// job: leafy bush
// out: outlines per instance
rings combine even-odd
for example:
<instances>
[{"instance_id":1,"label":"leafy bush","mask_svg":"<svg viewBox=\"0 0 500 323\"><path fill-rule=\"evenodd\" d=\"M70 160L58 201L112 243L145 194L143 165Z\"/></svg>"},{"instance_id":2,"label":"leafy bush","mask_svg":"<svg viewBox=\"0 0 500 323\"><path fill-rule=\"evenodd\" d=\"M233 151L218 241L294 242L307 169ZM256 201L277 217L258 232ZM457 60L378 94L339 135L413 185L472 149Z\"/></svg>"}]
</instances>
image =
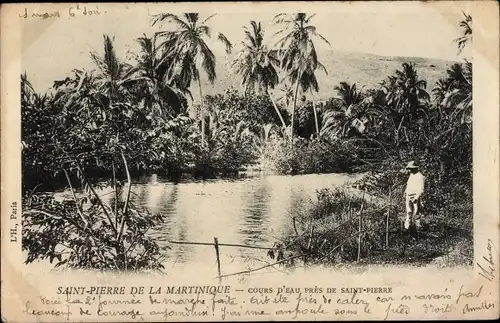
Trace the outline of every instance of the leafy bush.
<instances>
[{"instance_id":1,"label":"leafy bush","mask_svg":"<svg viewBox=\"0 0 500 323\"><path fill-rule=\"evenodd\" d=\"M275 137L265 143L264 149L261 157L271 169L281 174L299 174L322 173L330 173L349 172L356 166L358 162L355 157L354 152L350 150L348 145L340 141L331 141L320 138L309 140L299 137L295 138L293 148L288 140L279 137Z\"/></svg>"},{"instance_id":2,"label":"leafy bush","mask_svg":"<svg viewBox=\"0 0 500 323\"><path fill-rule=\"evenodd\" d=\"M313 219L324 219L328 217L337 217L337 221L341 220L340 215L350 212L357 212L361 210L361 206L365 203L363 196L350 194L346 190L338 189L333 190L329 189L323 189L316 192L316 197L317 201L313 208L310 209L310 214Z\"/></svg>"},{"instance_id":3,"label":"leafy bush","mask_svg":"<svg viewBox=\"0 0 500 323\"><path fill-rule=\"evenodd\" d=\"M23 239L22 248L28 252L26 262L30 263L38 259L49 259L51 263L56 260L55 267L62 267L104 270L160 270L164 268L159 255L160 249L156 242L151 238L147 236L147 231L162 221L162 215L152 215L145 210L138 209L133 203L129 203L125 214L119 211L124 208L125 202L117 201L115 205L116 209L108 205L101 204L96 197L86 194L78 200L70 200L56 201L52 194L36 194L31 196L26 196L23 202ZM112 223L104 212L112 215Z\"/></svg>"},{"instance_id":4,"label":"leafy bush","mask_svg":"<svg viewBox=\"0 0 500 323\"><path fill-rule=\"evenodd\" d=\"M279 118L268 95L261 95L248 93L243 94L233 89L228 89L224 94L208 95L205 98L206 109L213 119L219 120L226 125L230 124L235 127L241 121L245 121L250 132L255 134L259 132L262 125L271 123L282 126ZM279 106L278 108L286 123L288 123L290 117L286 110Z\"/></svg>"},{"instance_id":5,"label":"leafy bush","mask_svg":"<svg viewBox=\"0 0 500 323\"><path fill-rule=\"evenodd\" d=\"M283 258L292 258L299 255L305 263L326 263L331 264L343 261L356 261L358 257L358 238L362 237L359 246L360 257L367 257L373 252L384 249L384 243L386 227L386 208L376 203L372 203L365 200L364 196L350 193L343 189L324 189L316 193L316 201L308 201L293 209L291 216L292 220L283 243L276 245L276 253L282 255ZM390 230L396 230L398 223L392 222ZM360 216L361 218L361 232L360 229Z\"/></svg>"}]
</instances>

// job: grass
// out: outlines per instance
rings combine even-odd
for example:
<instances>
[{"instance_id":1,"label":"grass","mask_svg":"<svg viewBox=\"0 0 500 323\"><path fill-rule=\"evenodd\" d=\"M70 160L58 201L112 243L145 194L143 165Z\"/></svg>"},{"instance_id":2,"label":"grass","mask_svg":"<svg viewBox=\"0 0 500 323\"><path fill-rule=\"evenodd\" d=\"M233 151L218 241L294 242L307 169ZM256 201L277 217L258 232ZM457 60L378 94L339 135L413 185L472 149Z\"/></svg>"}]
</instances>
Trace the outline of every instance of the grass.
<instances>
[{"instance_id":1,"label":"grass","mask_svg":"<svg viewBox=\"0 0 500 323\"><path fill-rule=\"evenodd\" d=\"M422 266L433 264L441 267L470 266L473 260L473 233L472 229L473 217L472 203L467 200L449 205L432 214L424 210L423 227L418 233L413 230L407 231L402 228L405 215L404 202L400 196L390 203L379 198L372 199L363 193L341 188L339 189L318 191L316 200L304 201L293 210L289 227L283 244L277 245L277 249L282 259L299 255L304 264L318 264L330 266L339 266L357 264ZM387 228L387 211L390 211L389 220ZM360 213L362 217L360 228L359 217ZM292 261L289 265L296 264Z\"/></svg>"},{"instance_id":2,"label":"grass","mask_svg":"<svg viewBox=\"0 0 500 323\"><path fill-rule=\"evenodd\" d=\"M377 251L370 255L365 261L374 264L406 264L414 266L420 266L430 264L446 267L461 266L468 266L472 265L473 257L473 233L472 229L473 217L472 204L454 205L448 214L428 215L423 218L424 226L422 230L415 236L405 234L401 229L389 234L389 247L387 250Z\"/></svg>"}]
</instances>

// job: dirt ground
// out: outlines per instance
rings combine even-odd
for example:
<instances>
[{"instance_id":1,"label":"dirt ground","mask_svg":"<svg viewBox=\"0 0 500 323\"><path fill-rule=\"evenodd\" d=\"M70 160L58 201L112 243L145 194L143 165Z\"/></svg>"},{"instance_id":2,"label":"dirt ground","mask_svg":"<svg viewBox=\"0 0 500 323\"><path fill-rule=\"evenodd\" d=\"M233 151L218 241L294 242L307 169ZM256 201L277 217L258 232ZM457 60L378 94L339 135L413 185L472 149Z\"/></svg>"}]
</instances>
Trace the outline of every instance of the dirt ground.
<instances>
[{"instance_id":1,"label":"dirt ground","mask_svg":"<svg viewBox=\"0 0 500 323\"><path fill-rule=\"evenodd\" d=\"M363 262L374 264L405 264L411 266L424 266L430 264L440 267L472 266L473 260L473 214L472 205L456 205L451 207L448 214L428 215L423 218L423 228L418 232L406 232L402 229L394 231L389 234L389 246L387 250L377 251L370 255L365 255Z\"/></svg>"}]
</instances>

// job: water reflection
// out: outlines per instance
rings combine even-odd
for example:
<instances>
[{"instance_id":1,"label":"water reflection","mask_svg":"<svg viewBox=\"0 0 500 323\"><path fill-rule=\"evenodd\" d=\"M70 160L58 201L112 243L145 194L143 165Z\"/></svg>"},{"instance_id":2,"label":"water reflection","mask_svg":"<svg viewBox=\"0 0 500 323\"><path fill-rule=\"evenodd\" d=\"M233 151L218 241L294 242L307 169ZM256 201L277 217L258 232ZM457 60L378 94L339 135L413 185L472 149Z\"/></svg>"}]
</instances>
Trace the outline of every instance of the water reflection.
<instances>
[{"instance_id":1,"label":"water reflection","mask_svg":"<svg viewBox=\"0 0 500 323\"><path fill-rule=\"evenodd\" d=\"M358 178L342 174L326 174L322 175L287 176L260 175L232 180L213 180L172 184L159 177L155 176L132 186L132 202L147 208L150 212L163 214L164 222L149 232L160 245L168 258L168 265L205 264L211 268L215 265L215 252L213 246L200 246L172 244L168 241L213 242L216 236L220 243L229 243L270 247L286 230L290 230L292 214L304 203L314 196L316 190L329 187L334 187ZM221 261L225 270L231 264L244 261L241 259L267 259L266 250L229 247L221 247ZM113 203L113 193L111 187L101 191L108 203Z\"/></svg>"},{"instance_id":2,"label":"water reflection","mask_svg":"<svg viewBox=\"0 0 500 323\"><path fill-rule=\"evenodd\" d=\"M162 246L165 251L169 240L174 240L172 229L177 226L171 224L176 220L176 212L178 193L178 187L175 185L171 185L163 183L153 183L148 185L147 193L146 204L141 204L154 214L161 213L164 217L164 221L159 228L153 228L151 233Z\"/></svg>"},{"instance_id":3,"label":"water reflection","mask_svg":"<svg viewBox=\"0 0 500 323\"><path fill-rule=\"evenodd\" d=\"M258 178L246 184L243 194L243 198L248 201L244 205L239 216L240 222L238 229L238 233L241 237L240 242L246 245L270 246L268 232L270 228L269 215L269 202L271 199L272 190L268 182L259 178ZM246 248L239 248L239 255L243 258L252 256L255 254L255 250Z\"/></svg>"},{"instance_id":4,"label":"water reflection","mask_svg":"<svg viewBox=\"0 0 500 323\"><path fill-rule=\"evenodd\" d=\"M245 206L242 210L240 217L243 223L241 224L239 233L244 237L244 242L251 244L263 242L266 238L261 235L262 231L268 227L268 204L271 197L271 191L268 183L260 181L253 181L246 185L243 195L247 201Z\"/></svg>"}]
</instances>

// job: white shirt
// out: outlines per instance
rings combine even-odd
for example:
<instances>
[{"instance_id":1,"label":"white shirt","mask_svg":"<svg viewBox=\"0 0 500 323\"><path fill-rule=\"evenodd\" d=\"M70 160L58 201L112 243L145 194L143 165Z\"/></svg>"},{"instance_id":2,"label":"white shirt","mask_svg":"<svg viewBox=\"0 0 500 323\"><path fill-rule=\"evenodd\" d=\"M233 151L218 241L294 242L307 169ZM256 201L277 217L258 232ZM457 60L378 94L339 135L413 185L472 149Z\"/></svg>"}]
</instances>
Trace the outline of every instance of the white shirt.
<instances>
[{"instance_id":1,"label":"white shirt","mask_svg":"<svg viewBox=\"0 0 500 323\"><path fill-rule=\"evenodd\" d=\"M418 197L424 192L425 184L425 177L419 172L418 172L414 174L410 174L410 175L407 182L406 192L405 190L406 195L414 195Z\"/></svg>"}]
</instances>

